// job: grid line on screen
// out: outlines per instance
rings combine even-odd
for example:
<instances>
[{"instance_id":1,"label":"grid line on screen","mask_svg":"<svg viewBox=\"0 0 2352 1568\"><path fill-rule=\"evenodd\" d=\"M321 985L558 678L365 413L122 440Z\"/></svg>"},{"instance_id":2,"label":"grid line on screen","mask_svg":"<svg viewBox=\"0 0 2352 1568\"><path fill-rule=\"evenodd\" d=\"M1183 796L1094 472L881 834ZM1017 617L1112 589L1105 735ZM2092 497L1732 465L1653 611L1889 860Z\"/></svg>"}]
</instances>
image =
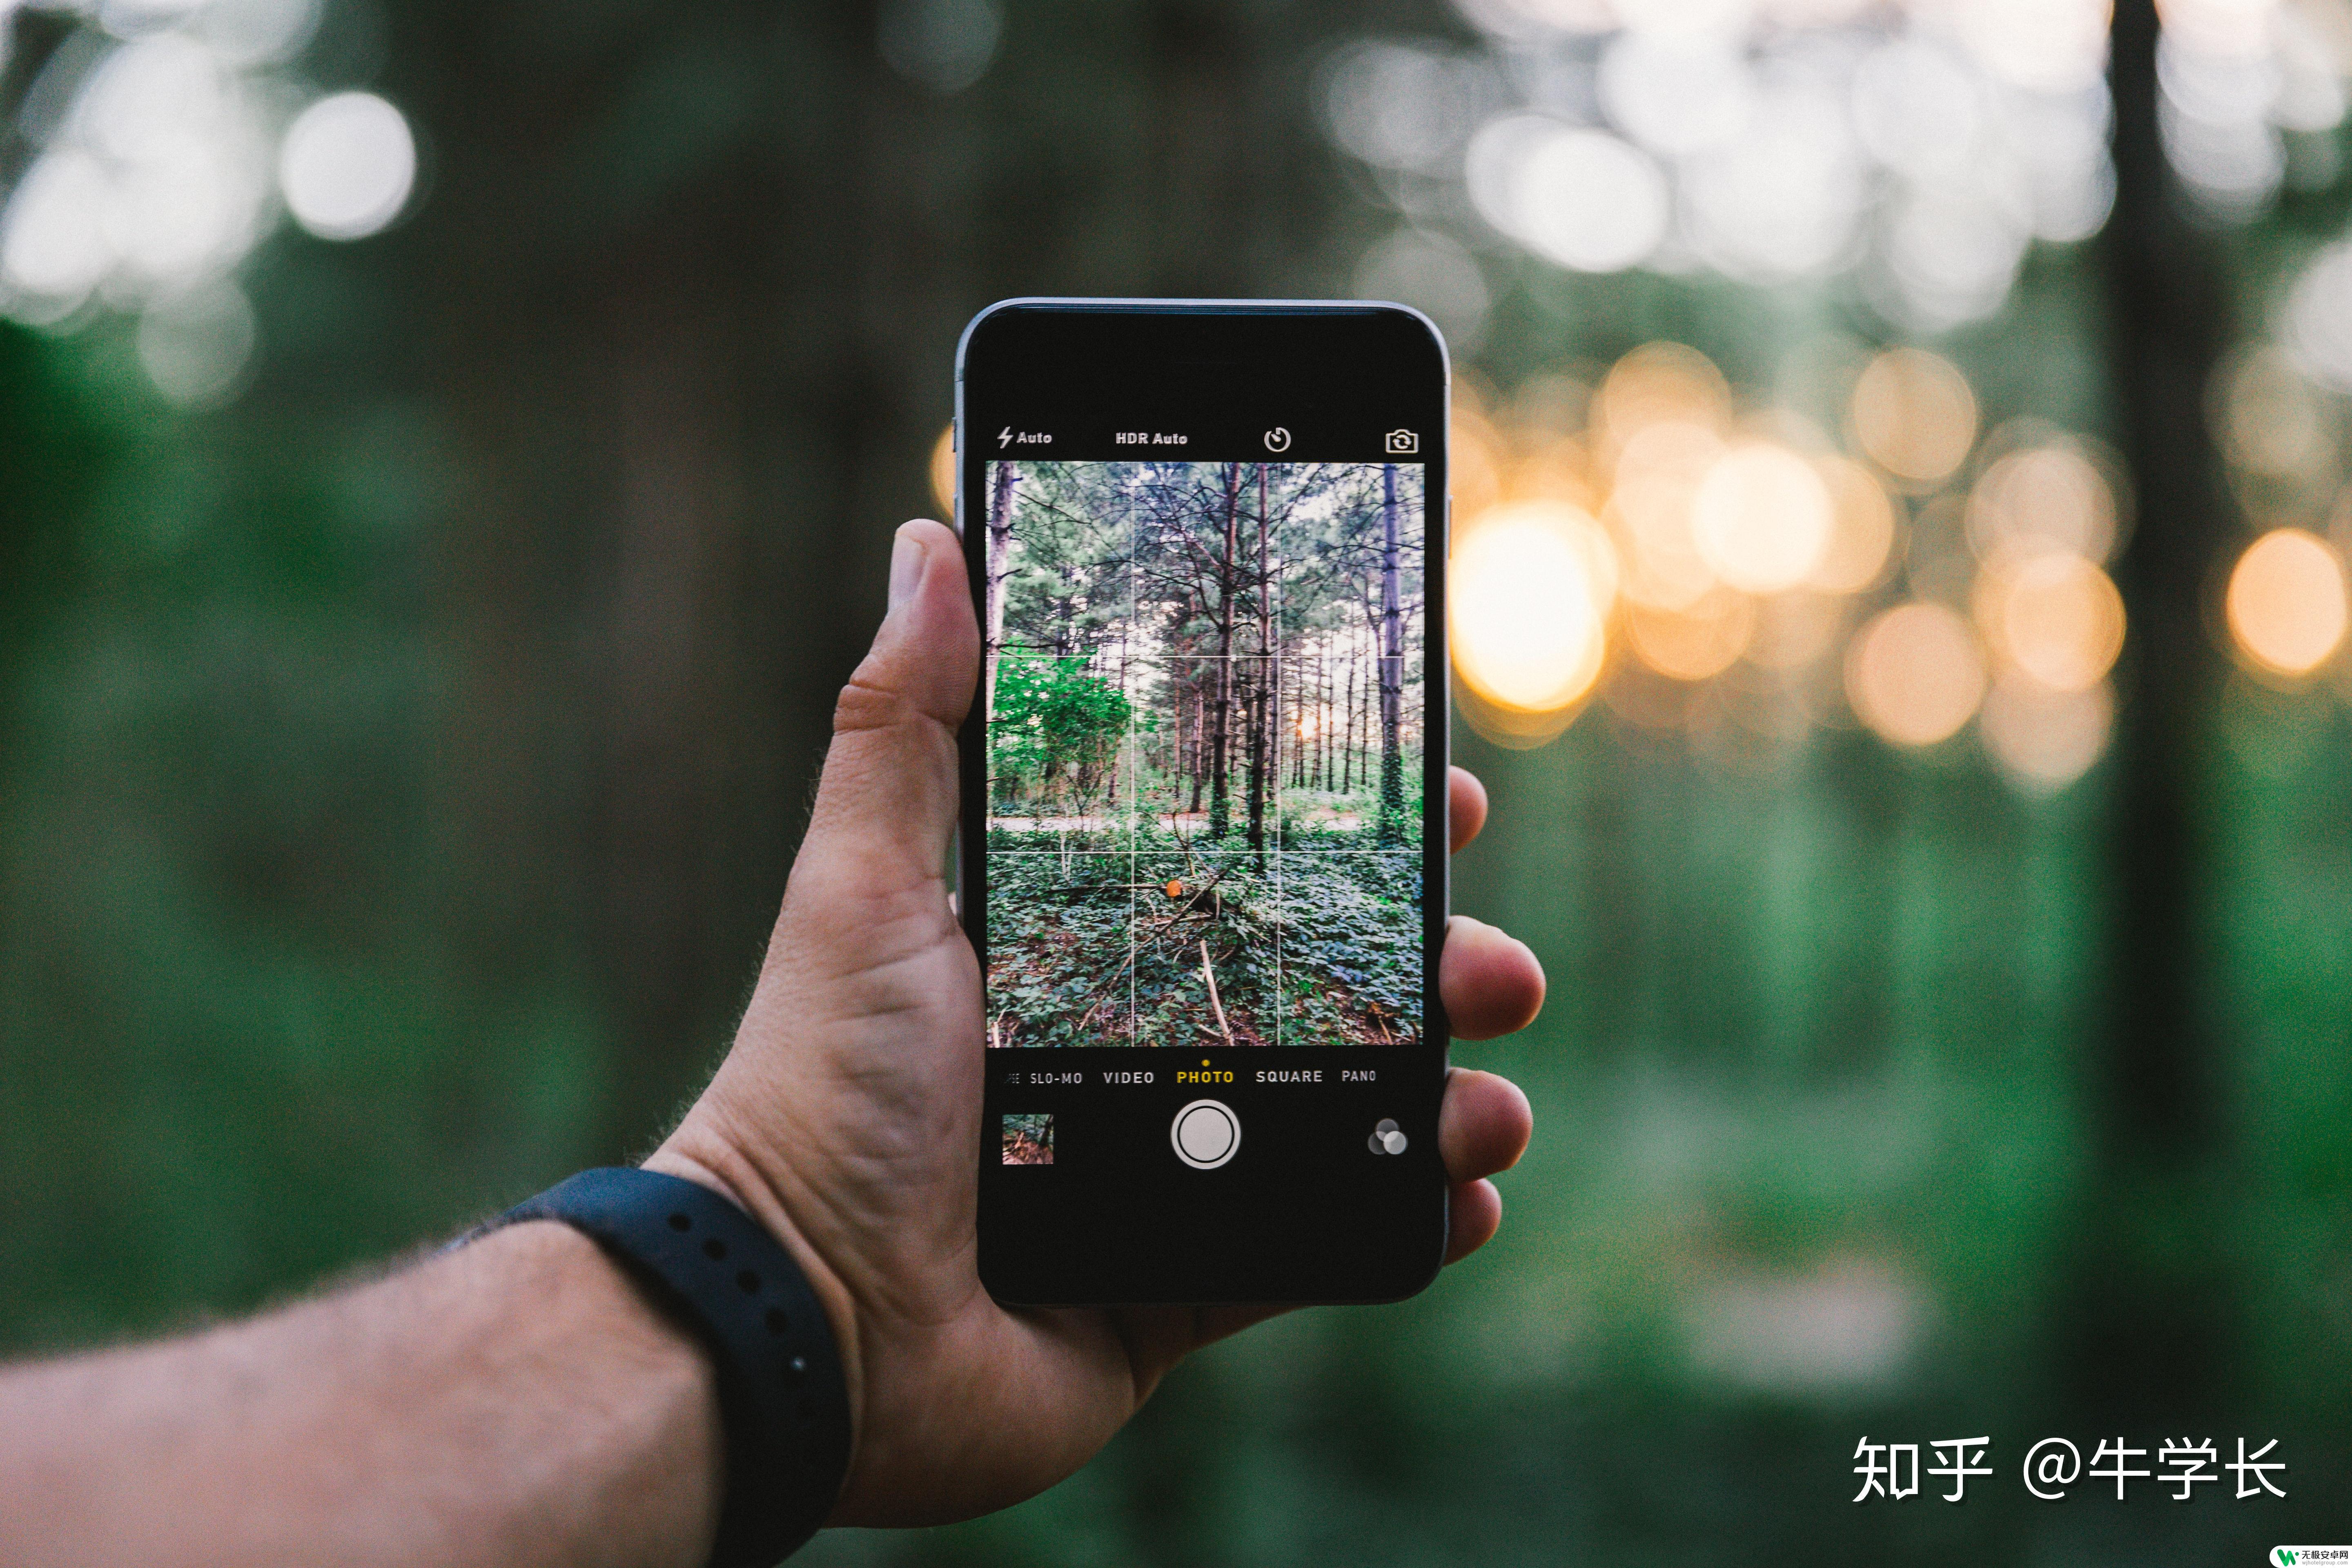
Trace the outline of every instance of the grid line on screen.
<instances>
[{"instance_id":1,"label":"grid line on screen","mask_svg":"<svg viewBox=\"0 0 2352 1568\"><path fill-rule=\"evenodd\" d=\"M1009 873L991 960L992 1020L1011 1045L1365 1044L1418 1026L1423 963L1419 909L1396 858L1418 855L1422 823L1409 803L1403 840L1376 782L1385 739L1403 740L1409 801L1421 786L1418 706L1384 723L1377 701L1382 464L1244 466L1236 536L1234 468L1223 463L1016 463L990 467L992 500L1010 495L1011 555L991 557L999 626L988 754L992 854ZM1400 604L1408 687L1420 689L1422 480L1401 464L1393 471L1412 574ZM1088 687L1119 716L1096 752L1053 705ZM1211 839L1202 815L1221 808L1227 835ZM1254 805L1259 847L1245 848Z\"/></svg>"}]
</instances>

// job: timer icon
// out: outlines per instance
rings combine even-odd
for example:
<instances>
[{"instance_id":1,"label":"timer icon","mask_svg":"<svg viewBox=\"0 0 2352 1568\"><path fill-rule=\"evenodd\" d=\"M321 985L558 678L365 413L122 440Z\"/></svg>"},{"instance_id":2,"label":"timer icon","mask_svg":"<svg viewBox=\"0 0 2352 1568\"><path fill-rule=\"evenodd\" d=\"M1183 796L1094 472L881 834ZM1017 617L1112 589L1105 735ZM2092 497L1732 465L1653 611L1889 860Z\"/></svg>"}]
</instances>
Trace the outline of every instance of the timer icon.
<instances>
[{"instance_id":1,"label":"timer icon","mask_svg":"<svg viewBox=\"0 0 2352 1568\"><path fill-rule=\"evenodd\" d=\"M1265 444L1269 451L1279 453L1287 449L1291 444L1291 434L1286 427L1276 427L1265 433Z\"/></svg>"}]
</instances>

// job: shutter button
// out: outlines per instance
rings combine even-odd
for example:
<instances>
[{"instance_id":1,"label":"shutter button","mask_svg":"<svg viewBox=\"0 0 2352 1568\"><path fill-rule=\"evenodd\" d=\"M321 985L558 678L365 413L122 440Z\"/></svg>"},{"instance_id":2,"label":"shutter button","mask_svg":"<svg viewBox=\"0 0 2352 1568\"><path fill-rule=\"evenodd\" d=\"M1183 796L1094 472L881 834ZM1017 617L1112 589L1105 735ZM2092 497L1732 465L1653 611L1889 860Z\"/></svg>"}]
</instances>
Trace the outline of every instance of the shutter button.
<instances>
[{"instance_id":1,"label":"shutter button","mask_svg":"<svg viewBox=\"0 0 2352 1568\"><path fill-rule=\"evenodd\" d=\"M1179 1158L1190 1167L1205 1170L1217 1168L1231 1160L1237 1151L1241 1138L1238 1119L1228 1107L1214 1100L1199 1100L1185 1105L1177 1114L1171 1126L1171 1143Z\"/></svg>"}]
</instances>

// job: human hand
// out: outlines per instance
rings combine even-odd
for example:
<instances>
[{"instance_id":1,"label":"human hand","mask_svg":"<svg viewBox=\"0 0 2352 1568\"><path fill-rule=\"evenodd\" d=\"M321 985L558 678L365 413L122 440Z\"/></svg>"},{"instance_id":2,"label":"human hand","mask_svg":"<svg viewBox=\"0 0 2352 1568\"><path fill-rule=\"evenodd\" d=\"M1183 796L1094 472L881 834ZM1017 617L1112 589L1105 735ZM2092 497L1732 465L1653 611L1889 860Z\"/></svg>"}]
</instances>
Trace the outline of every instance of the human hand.
<instances>
[{"instance_id":1,"label":"human hand","mask_svg":"<svg viewBox=\"0 0 2352 1568\"><path fill-rule=\"evenodd\" d=\"M730 1053L702 1096L646 1165L712 1184L754 1214L793 1254L828 1310L845 1364L856 1447L832 1524L919 1524L968 1517L1021 1500L1074 1471L1104 1445L1182 1355L1270 1314L1265 1307L1005 1310L978 1279L975 1215L983 1042L982 980L974 952L950 910L943 874L959 809L957 731L974 693L981 645L957 539L938 522L903 526L893 551L889 614L841 697L817 799L756 987ZM1531 1131L1526 1098L1498 1076L1458 1068L1448 1077L1438 1138L1452 1185L1449 1264L1486 1243L1500 1224L1500 1198L1487 1176L1517 1162ZM1455 1035L1478 1039L1524 1027L1540 1006L1544 976L1528 949L1494 928L1457 915L1449 923L1438 983ZM1454 850L1475 836L1486 812L1483 788L1456 768L1449 798Z\"/></svg>"}]
</instances>

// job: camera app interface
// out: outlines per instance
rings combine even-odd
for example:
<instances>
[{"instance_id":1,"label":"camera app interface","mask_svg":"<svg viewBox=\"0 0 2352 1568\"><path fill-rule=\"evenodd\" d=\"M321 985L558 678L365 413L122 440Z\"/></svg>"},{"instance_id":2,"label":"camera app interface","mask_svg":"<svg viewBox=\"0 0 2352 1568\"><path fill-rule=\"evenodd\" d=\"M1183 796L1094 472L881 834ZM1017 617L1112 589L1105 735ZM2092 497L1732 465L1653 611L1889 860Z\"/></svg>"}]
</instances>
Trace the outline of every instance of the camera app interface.
<instances>
[{"instance_id":1,"label":"camera app interface","mask_svg":"<svg viewBox=\"0 0 2352 1568\"><path fill-rule=\"evenodd\" d=\"M1413 1043L1423 1032L1423 471L1401 431L1383 462L990 461L982 497L985 639L987 1039L992 1047L1391 1046ZM1005 1121L1006 1162L1050 1163L1053 1130Z\"/></svg>"}]
</instances>

